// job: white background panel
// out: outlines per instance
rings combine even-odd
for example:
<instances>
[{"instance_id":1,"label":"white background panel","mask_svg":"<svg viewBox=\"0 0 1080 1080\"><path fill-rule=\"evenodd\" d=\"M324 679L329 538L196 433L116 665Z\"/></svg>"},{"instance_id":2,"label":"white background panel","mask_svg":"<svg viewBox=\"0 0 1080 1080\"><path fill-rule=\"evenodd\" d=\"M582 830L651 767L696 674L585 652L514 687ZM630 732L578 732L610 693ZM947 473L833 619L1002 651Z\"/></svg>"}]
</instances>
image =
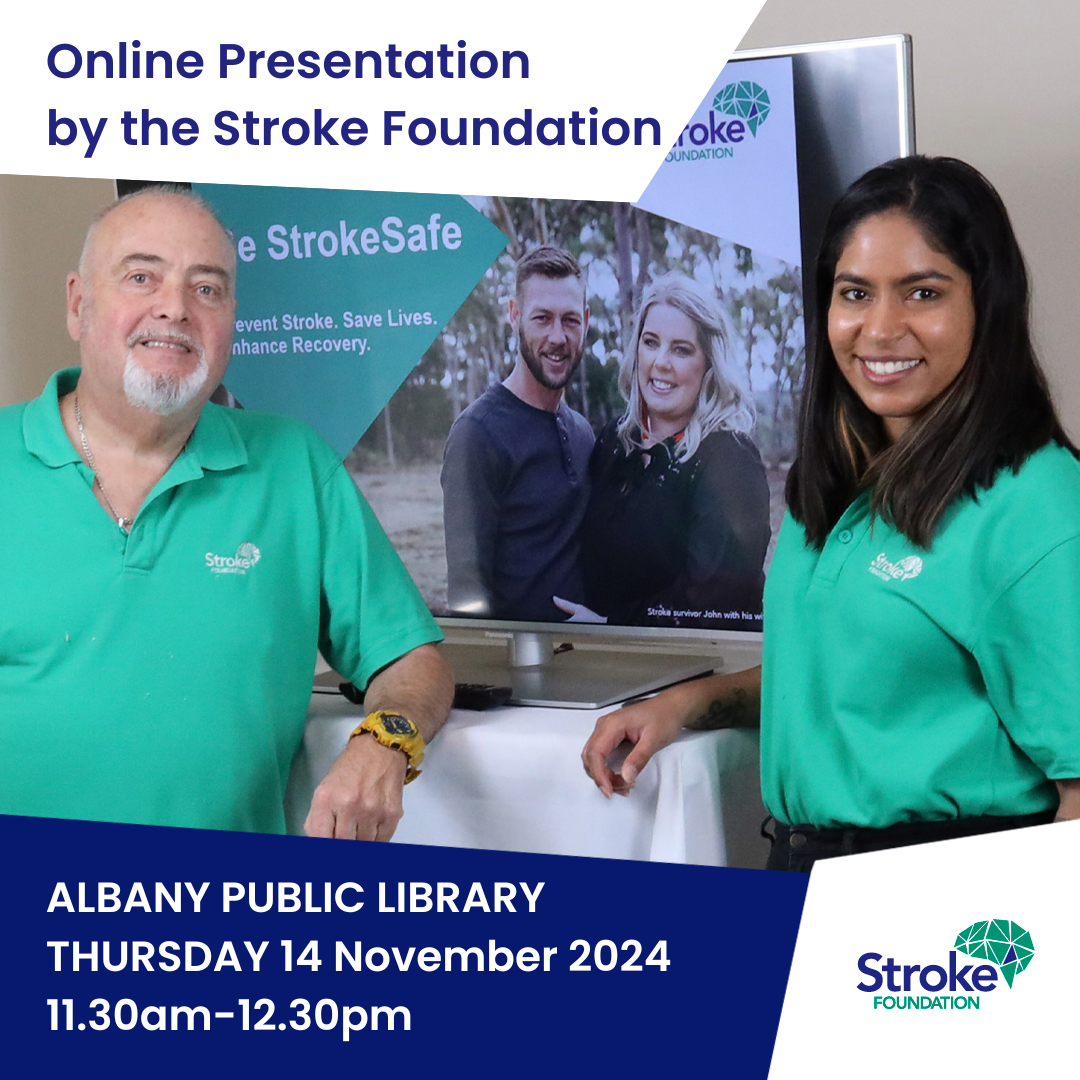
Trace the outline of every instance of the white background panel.
<instances>
[{"instance_id":1,"label":"white background panel","mask_svg":"<svg viewBox=\"0 0 1080 1080\"><path fill-rule=\"evenodd\" d=\"M305 3L227 3L201 7L92 5L62 1L22 9L18 36L9 34L0 90L6 103L0 172L84 176L197 179L207 182L257 183L271 178L277 184L633 200L637 197L761 6L762 0L728 0L707 6L676 0L642 17L628 7L554 0L540 4L473 2L457 5L420 1L374 5L311 0ZM473 50L525 50L530 58L530 79L383 79L271 78L264 71L253 81L238 72L219 79L217 59L221 42L270 51L385 49L390 42L405 50L456 46L460 38ZM655 117L661 124L662 146L469 147L381 145L383 110L404 110L409 118L493 116L501 122L532 108L534 119L588 112L595 105L601 117ZM371 134L363 146L221 146L214 142L214 117L220 110L309 119L315 110L367 120ZM200 52L207 66L196 79L58 79L47 68L47 55L57 43L117 52L120 40L149 48ZM171 121L183 115L198 121L201 136L193 146L126 147L119 136L122 111L146 109ZM66 117L109 118L96 152L87 159L83 137L70 147L48 146L49 108Z\"/></svg>"},{"instance_id":2,"label":"white background panel","mask_svg":"<svg viewBox=\"0 0 1080 1080\"><path fill-rule=\"evenodd\" d=\"M824 861L812 873L770 1075L775 1080L813 1076L856 1077L1032 1076L1052 1067L1072 1070L1080 948L1076 932L1077 878L1075 854L1080 843L1080 821ZM1009 988L1003 980L982 998L979 1010L873 1010L873 994L855 988L867 979L857 968L858 957L871 950L902 963L947 965L956 935L978 920L1004 918L1020 924L1033 938L1034 957ZM958 966L983 963L957 954ZM911 994L929 995L916 985Z\"/></svg>"}]
</instances>

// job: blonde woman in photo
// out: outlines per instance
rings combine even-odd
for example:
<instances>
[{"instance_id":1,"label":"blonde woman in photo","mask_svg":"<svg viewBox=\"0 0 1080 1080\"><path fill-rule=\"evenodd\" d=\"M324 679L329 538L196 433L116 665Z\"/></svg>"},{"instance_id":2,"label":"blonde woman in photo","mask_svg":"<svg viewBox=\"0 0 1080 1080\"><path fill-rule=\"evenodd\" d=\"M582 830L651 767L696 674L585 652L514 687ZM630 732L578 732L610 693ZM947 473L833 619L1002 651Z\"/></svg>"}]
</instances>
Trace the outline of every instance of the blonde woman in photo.
<instances>
[{"instance_id":1,"label":"blonde woman in photo","mask_svg":"<svg viewBox=\"0 0 1080 1080\"><path fill-rule=\"evenodd\" d=\"M560 605L579 621L597 617L622 625L719 626L738 623L761 610L762 568L770 537L768 484L760 456L750 437L756 415L748 391L730 354L727 330L717 299L684 274L670 273L645 289L620 371L620 388L628 403L623 416L600 432L590 463L591 495L581 534L586 596L584 606L564 602Z\"/></svg>"}]
</instances>

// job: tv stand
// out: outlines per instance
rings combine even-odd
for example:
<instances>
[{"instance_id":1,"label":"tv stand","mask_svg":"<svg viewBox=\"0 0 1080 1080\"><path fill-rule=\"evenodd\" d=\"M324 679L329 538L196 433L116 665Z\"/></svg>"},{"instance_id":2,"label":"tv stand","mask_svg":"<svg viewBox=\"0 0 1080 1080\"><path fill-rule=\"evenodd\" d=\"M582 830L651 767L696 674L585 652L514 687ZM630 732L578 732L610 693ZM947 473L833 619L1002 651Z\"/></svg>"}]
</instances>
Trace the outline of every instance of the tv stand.
<instances>
[{"instance_id":1,"label":"tv stand","mask_svg":"<svg viewBox=\"0 0 1080 1080\"><path fill-rule=\"evenodd\" d=\"M562 649L558 634L519 632L505 634L505 645L497 640L482 644L448 641L441 650L452 665L456 682L512 687L512 704L587 709L599 709L713 672L723 664L719 656L606 648L578 644Z\"/></svg>"}]
</instances>

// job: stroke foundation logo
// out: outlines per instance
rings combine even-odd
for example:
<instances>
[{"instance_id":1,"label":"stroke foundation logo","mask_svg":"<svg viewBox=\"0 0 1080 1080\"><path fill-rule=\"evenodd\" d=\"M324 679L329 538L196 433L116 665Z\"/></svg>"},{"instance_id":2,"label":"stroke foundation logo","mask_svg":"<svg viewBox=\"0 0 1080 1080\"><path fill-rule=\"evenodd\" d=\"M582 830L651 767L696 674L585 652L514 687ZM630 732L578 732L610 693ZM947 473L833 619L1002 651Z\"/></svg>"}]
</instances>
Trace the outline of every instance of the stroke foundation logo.
<instances>
[{"instance_id":1,"label":"stroke foundation logo","mask_svg":"<svg viewBox=\"0 0 1080 1080\"><path fill-rule=\"evenodd\" d=\"M250 542L240 543L234 556L220 556L208 551L205 555L205 565L213 574L245 574L261 559L261 551L256 545Z\"/></svg>"},{"instance_id":2,"label":"stroke foundation logo","mask_svg":"<svg viewBox=\"0 0 1080 1080\"><path fill-rule=\"evenodd\" d=\"M747 81L740 81L728 85L719 91L713 102L713 108L721 114L734 115L743 119L750 131L752 136L756 137L758 127L764 123L770 113L770 103L767 91L755 82Z\"/></svg>"},{"instance_id":3,"label":"stroke foundation logo","mask_svg":"<svg viewBox=\"0 0 1080 1080\"><path fill-rule=\"evenodd\" d=\"M994 919L974 923L958 933L945 963L902 962L877 952L866 952L858 958L858 969L867 979L856 984L857 989L873 996L874 1010L979 1009L984 995L999 988L1002 978L1011 990L1016 975L1027 968L1034 956L1032 939L1028 931L1011 920ZM963 964L959 955L987 962Z\"/></svg>"},{"instance_id":4,"label":"stroke foundation logo","mask_svg":"<svg viewBox=\"0 0 1080 1080\"><path fill-rule=\"evenodd\" d=\"M771 107L767 91L756 82L740 81L725 86L714 97L712 106L705 119L693 121L683 129L676 144L665 158L666 162L698 161L734 157L734 147L745 141L747 130L755 139L758 130L768 117Z\"/></svg>"},{"instance_id":5,"label":"stroke foundation logo","mask_svg":"<svg viewBox=\"0 0 1080 1080\"><path fill-rule=\"evenodd\" d=\"M997 964L1010 989L1017 973L1026 969L1034 955L1033 945L1030 934L1016 923L1006 920L991 920L983 922L978 922L960 932L954 944L955 948L969 956L993 961Z\"/></svg>"},{"instance_id":6,"label":"stroke foundation logo","mask_svg":"<svg viewBox=\"0 0 1080 1080\"><path fill-rule=\"evenodd\" d=\"M884 552L880 553L868 568L869 572L884 580L901 580L906 581L918 576L923 570L923 560L918 556L907 556L894 563L889 561Z\"/></svg>"}]
</instances>

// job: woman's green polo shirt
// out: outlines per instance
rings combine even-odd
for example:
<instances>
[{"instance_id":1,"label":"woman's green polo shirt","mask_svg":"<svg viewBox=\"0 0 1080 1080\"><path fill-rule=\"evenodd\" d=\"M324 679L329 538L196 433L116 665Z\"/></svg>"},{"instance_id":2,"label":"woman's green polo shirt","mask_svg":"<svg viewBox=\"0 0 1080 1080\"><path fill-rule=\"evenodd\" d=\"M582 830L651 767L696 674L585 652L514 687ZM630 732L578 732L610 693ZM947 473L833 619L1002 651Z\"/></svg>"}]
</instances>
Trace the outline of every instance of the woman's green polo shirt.
<instances>
[{"instance_id":1,"label":"woman's green polo shirt","mask_svg":"<svg viewBox=\"0 0 1080 1080\"><path fill-rule=\"evenodd\" d=\"M101 508L91 489L92 476L63 430L57 402L78 380L75 370L58 373L37 400L0 413L0 813L271 832L284 830L282 802L291 763L302 738L318 647L336 668L363 686L378 669L441 635L393 549L337 456L305 426L282 418L207 405L182 453L147 498L126 536Z\"/></svg>"},{"instance_id":2,"label":"woman's green polo shirt","mask_svg":"<svg viewBox=\"0 0 1080 1080\"><path fill-rule=\"evenodd\" d=\"M920 548L879 518L872 523L865 495L848 508L819 552L805 543L803 529L789 515L784 522L766 585L762 702L762 789L769 812L790 825L885 827L903 821L1033 813L1057 805L1053 780L1080 776L1080 464L1065 450L1053 444L1032 455L1017 472L1001 471L991 488L950 507L928 551Z\"/></svg>"}]
</instances>

